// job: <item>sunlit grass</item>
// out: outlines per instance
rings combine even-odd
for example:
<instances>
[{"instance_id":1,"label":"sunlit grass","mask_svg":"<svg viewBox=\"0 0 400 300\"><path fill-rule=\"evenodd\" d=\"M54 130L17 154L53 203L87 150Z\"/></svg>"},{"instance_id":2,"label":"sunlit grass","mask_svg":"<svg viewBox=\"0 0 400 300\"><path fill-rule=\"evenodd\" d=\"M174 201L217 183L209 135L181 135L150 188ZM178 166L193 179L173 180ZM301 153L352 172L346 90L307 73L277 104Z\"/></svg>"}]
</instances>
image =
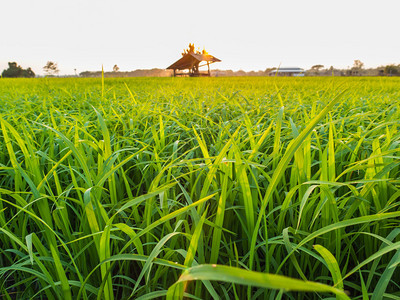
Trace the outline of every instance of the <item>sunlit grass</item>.
<instances>
[{"instance_id":1,"label":"sunlit grass","mask_svg":"<svg viewBox=\"0 0 400 300\"><path fill-rule=\"evenodd\" d=\"M0 80L0 295L5 299L143 299L184 297L198 299L320 299L330 297L341 299L399 299L400 223L400 81L396 78L139 78L132 79L66 79Z\"/></svg>"}]
</instances>

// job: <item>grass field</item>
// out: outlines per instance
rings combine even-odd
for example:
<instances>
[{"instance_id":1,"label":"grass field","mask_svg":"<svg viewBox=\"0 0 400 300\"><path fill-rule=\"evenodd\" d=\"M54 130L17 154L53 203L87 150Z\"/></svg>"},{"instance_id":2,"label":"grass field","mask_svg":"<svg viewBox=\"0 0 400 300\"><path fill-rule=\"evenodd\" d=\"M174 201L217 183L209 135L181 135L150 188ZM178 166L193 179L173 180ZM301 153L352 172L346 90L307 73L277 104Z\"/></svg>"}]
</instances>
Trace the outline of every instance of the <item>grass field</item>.
<instances>
[{"instance_id":1,"label":"grass field","mask_svg":"<svg viewBox=\"0 0 400 300\"><path fill-rule=\"evenodd\" d=\"M400 82L399 78L213 78L56 79L0 80L0 299L180 299L329 299L400 299Z\"/></svg>"}]
</instances>

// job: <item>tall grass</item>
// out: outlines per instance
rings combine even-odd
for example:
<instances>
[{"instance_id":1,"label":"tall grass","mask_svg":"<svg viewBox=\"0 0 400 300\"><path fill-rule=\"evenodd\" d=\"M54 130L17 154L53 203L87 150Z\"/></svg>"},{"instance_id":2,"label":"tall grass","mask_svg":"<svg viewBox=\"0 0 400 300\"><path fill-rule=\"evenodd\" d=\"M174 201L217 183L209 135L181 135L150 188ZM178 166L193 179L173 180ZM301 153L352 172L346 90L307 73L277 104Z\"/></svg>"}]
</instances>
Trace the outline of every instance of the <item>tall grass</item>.
<instances>
[{"instance_id":1,"label":"tall grass","mask_svg":"<svg viewBox=\"0 0 400 300\"><path fill-rule=\"evenodd\" d=\"M0 80L0 296L5 299L151 299L155 298L232 299L317 299L331 297L339 299L396 299L400 297L400 228L400 99L399 80L395 78L246 78L139 79L66 79Z\"/></svg>"}]
</instances>

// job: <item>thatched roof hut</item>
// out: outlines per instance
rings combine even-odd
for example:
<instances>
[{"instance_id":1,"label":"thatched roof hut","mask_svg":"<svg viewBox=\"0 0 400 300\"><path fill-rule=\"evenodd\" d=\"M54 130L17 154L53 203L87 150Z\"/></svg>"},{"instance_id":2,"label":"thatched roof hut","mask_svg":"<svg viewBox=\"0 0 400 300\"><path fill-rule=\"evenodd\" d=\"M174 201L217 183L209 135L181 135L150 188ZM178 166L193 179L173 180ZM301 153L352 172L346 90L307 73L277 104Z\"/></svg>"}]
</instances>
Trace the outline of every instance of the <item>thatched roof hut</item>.
<instances>
[{"instance_id":1,"label":"thatched roof hut","mask_svg":"<svg viewBox=\"0 0 400 300\"><path fill-rule=\"evenodd\" d=\"M210 76L210 69L209 64L216 62L220 62L221 60L203 51L203 53L196 53L193 51L188 51L187 53L183 53L182 57L167 68L168 69L172 69L174 72L174 76L192 76L190 77L199 76ZM203 72L200 71L199 68L206 65L207 65L209 71ZM188 70L188 72L182 72L178 73L177 71L182 71L184 70ZM204 62L204 64L200 65L201 62Z\"/></svg>"}]
</instances>

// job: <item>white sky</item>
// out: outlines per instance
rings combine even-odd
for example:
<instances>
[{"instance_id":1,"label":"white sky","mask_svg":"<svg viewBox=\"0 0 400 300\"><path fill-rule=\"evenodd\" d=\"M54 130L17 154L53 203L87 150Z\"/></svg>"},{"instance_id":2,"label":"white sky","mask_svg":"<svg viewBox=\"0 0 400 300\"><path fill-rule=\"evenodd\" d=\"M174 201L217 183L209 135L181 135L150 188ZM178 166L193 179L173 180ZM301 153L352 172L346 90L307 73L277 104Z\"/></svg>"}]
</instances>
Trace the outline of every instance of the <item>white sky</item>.
<instances>
[{"instance_id":1,"label":"white sky","mask_svg":"<svg viewBox=\"0 0 400 300\"><path fill-rule=\"evenodd\" d=\"M24 68L31 67L38 74L42 74L42 68L48 60L58 62L61 74L73 74L76 67L78 73L87 70L100 70L103 63L105 71L111 71L114 64L118 65L121 71L138 69L165 68L181 57L180 53L191 42L201 48L206 47L209 53L221 59L221 63L215 64L212 68L240 70L264 70L268 67L281 66L294 66L308 68L316 64L344 68L352 65L355 59L360 59L368 67L400 62L400 27L399 22L400 0L301 0L240 0L204 1L174 0L165 1L145 0L67 0L0 0L0 72L7 67L7 61L15 61Z\"/></svg>"}]
</instances>

